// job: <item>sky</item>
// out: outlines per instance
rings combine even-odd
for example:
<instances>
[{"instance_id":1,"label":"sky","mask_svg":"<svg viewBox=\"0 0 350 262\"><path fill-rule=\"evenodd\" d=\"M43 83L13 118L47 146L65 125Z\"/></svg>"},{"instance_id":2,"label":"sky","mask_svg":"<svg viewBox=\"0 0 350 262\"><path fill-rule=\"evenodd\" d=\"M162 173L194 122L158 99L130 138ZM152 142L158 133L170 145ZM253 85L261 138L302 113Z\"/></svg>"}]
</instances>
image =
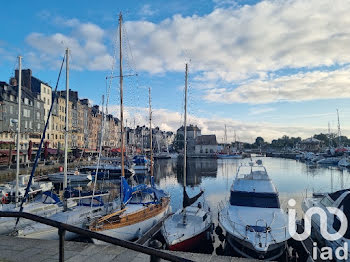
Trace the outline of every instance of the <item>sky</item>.
<instances>
[{"instance_id":1,"label":"sky","mask_svg":"<svg viewBox=\"0 0 350 262\"><path fill-rule=\"evenodd\" d=\"M70 88L78 91L81 98L89 98L92 103L101 105L102 95L109 96L109 113L119 114L119 54L115 52L119 47L117 34L119 12L123 15L122 47L124 80L124 96L126 116L129 126L147 123L148 87L152 89L152 106L154 125L166 130L176 131L181 125L183 120L185 64L189 65L188 122L199 126L204 134L217 134L218 143L222 141L226 124L228 141L233 141L235 132L238 140L252 142L259 135L268 141L285 135L306 138L316 133L328 133L328 122L332 132L337 132L337 108L339 113L342 134L350 136L350 34L350 1L298 0L253 1L248 0L146 1L139 0L121 1L106 0L102 1L23 1L16 0L2 4L2 23L0 27L0 81L8 81L18 66L17 55L23 56L23 68L32 68L33 75L54 87L56 83L61 59L66 48L70 48ZM63 77L58 88L65 89ZM111 74L117 77L110 81L105 80Z\"/></svg>"}]
</instances>

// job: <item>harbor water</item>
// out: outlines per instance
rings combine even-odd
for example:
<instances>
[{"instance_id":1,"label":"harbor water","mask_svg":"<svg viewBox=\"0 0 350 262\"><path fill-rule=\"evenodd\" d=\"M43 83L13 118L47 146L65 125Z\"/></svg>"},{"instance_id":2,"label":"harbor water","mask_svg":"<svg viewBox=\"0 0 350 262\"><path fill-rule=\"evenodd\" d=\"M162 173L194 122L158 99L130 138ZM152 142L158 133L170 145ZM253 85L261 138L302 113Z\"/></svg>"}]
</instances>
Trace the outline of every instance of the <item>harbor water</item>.
<instances>
[{"instance_id":1,"label":"harbor water","mask_svg":"<svg viewBox=\"0 0 350 262\"><path fill-rule=\"evenodd\" d=\"M314 192L330 192L349 187L350 177L349 171L333 166L329 167L325 166L311 167L302 162L290 159L263 157L252 157L253 161L261 159L270 177L278 190L282 207L286 209L288 200L293 197L297 202L297 215L301 216L301 210L300 205L301 201L306 195L310 195ZM207 203L212 209L214 214L214 218L217 218L218 203L228 201L230 188L234 180L239 165L248 164L251 160L247 158L238 160L232 159L189 159L187 163L187 191L190 196L194 195L202 189L205 191L204 196ZM171 202L172 210L175 211L181 207L182 203L183 171L183 165L182 160L160 160L155 163L155 175L157 184L171 195Z\"/></svg>"}]
</instances>

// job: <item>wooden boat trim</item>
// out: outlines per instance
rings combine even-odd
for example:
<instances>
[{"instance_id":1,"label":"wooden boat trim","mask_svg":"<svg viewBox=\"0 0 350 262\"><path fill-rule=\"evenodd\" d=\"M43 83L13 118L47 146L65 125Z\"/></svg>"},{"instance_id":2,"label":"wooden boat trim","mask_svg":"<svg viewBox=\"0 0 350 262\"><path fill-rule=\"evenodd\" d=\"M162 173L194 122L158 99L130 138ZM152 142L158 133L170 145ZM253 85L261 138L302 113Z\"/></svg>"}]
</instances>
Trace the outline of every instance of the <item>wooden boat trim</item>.
<instances>
[{"instance_id":1,"label":"wooden boat trim","mask_svg":"<svg viewBox=\"0 0 350 262\"><path fill-rule=\"evenodd\" d=\"M162 198L161 203L157 204L152 204L146 205L140 210L132 213L126 214L116 214L106 219L99 219L102 221L97 221L88 228L92 231L101 231L119 228L135 224L156 216L161 213L165 211L168 207L170 200L169 198Z\"/></svg>"}]
</instances>

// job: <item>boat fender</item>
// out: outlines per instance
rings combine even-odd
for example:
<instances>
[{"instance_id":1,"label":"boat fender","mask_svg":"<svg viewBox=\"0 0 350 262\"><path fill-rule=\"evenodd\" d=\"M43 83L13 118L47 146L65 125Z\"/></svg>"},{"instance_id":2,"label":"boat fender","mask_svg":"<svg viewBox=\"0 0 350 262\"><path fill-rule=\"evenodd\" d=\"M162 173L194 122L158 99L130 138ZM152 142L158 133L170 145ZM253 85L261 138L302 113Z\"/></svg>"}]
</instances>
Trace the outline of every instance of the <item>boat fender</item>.
<instances>
[{"instance_id":1,"label":"boat fender","mask_svg":"<svg viewBox=\"0 0 350 262\"><path fill-rule=\"evenodd\" d=\"M141 228L139 228L137 233L137 237L139 240L142 236L142 232Z\"/></svg>"},{"instance_id":2,"label":"boat fender","mask_svg":"<svg viewBox=\"0 0 350 262\"><path fill-rule=\"evenodd\" d=\"M219 236L223 234L223 232L222 228L218 225L215 230L215 233Z\"/></svg>"}]
</instances>

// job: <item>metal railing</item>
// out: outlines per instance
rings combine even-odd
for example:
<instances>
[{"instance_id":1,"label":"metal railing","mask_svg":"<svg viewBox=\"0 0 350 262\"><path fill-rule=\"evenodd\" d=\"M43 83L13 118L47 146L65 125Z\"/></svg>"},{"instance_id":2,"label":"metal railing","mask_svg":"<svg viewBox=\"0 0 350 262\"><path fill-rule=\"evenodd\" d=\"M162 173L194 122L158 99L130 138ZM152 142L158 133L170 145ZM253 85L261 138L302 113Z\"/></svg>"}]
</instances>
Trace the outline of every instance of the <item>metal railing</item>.
<instances>
[{"instance_id":1,"label":"metal railing","mask_svg":"<svg viewBox=\"0 0 350 262\"><path fill-rule=\"evenodd\" d=\"M150 256L151 261L155 261L159 259L162 259L174 262L193 262L191 260L174 255L163 251L148 247L143 246L132 242L119 239L91 231L67 224L55 221L47 218L24 212L8 212L0 211L0 217L5 217L22 218L26 219L50 226L54 227L58 229L59 241L59 261L62 262L64 261L64 247L65 235L66 231L78 234L82 236L88 237L112 244L135 251L146 254Z\"/></svg>"}]
</instances>

